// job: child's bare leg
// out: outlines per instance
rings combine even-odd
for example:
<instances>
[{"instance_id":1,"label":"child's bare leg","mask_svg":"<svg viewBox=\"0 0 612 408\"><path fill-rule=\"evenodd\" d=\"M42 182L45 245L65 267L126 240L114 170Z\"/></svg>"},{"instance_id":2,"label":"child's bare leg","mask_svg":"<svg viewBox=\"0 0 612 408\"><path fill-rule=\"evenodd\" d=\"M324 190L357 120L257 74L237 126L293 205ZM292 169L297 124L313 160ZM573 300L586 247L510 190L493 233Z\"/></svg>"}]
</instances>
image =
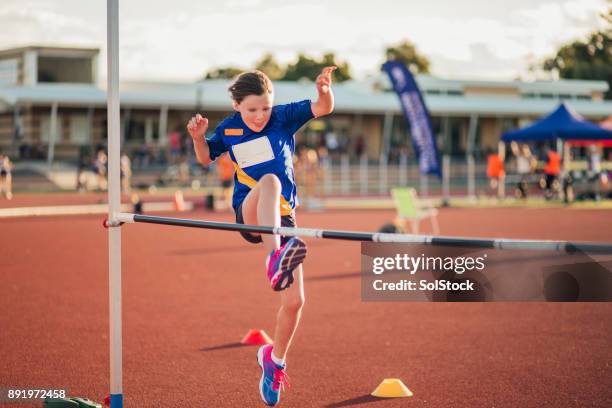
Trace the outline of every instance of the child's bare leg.
<instances>
[{"instance_id":1,"label":"child's bare leg","mask_svg":"<svg viewBox=\"0 0 612 408\"><path fill-rule=\"evenodd\" d=\"M274 338L273 354L275 358L284 360L291 343L294 334L299 322L301 315L301 311L304 304L303 273L302 264L294 270L294 284L280 293L281 299L281 306L278 313Z\"/></svg>"},{"instance_id":2,"label":"child's bare leg","mask_svg":"<svg viewBox=\"0 0 612 408\"><path fill-rule=\"evenodd\" d=\"M242 207L242 213L245 224L253 224L280 227L280 206L281 184L279 178L272 174L266 174L260 180L251 190L243 202ZM270 252L280 247L280 237L276 235L261 234L266 252Z\"/></svg>"}]
</instances>

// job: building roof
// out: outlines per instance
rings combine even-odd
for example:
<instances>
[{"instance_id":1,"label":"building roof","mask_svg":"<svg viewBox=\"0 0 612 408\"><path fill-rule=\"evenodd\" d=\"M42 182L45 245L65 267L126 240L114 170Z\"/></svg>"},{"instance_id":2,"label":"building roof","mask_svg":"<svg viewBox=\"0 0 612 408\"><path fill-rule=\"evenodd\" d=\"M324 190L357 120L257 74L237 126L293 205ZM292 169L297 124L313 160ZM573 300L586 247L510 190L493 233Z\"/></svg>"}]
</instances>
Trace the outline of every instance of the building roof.
<instances>
[{"instance_id":1,"label":"building roof","mask_svg":"<svg viewBox=\"0 0 612 408\"><path fill-rule=\"evenodd\" d=\"M100 48L85 48L81 47L59 46L26 45L26 46L13 48L0 50L0 58L10 56L21 54L28 51L34 51L43 56L76 56L85 57L98 55L100 52Z\"/></svg>"},{"instance_id":2,"label":"building roof","mask_svg":"<svg viewBox=\"0 0 612 408\"><path fill-rule=\"evenodd\" d=\"M418 76L417 80L423 92L426 103L432 115L463 116L473 114L492 116L541 116L549 112L559 104L558 95L570 95L569 104L579 113L587 117L599 118L612 115L612 101L576 99L577 95L589 95L593 92L605 92L608 88L606 81L541 81L532 83L515 81L471 81L443 80L427 76ZM120 84L122 106L136 108L158 108L164 104L171 109L195 109L199 106L203 111L229 111L230 107L228 88L230 80L205 80L200 82L125 81ZM105 85L40 83L32 86L10 86L0 87L0 108L17 104L47 105L56 102L61 106L85 106L104 107L106 103ZM334 84L335 113L361 113L381 114L386 112L401 113L400 104L395 94L384 90L388 85L378 77L376 84L371 81L351 81ZM275 84L275 103L282 103L316 97L316 91L313 83L309 81L286 82L278 80ZM496 89L511 87L520 89L521 93L548 94L547 98L498 95L461 94L461 90L471 86ZM432 89L442 92L438 94L427 94Z\"/></svg>"}]
</instances>

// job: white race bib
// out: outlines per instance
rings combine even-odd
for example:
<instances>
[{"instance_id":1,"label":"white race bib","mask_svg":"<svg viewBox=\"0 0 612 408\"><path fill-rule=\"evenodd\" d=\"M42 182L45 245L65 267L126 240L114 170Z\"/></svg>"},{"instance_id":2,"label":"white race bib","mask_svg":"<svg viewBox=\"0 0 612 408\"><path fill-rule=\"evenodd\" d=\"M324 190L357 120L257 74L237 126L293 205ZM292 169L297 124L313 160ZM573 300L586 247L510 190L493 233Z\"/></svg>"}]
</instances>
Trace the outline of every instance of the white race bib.
<instances>
[{"instance_id":1,"label":"white race bib","mask_svg":"<svg viewBox=\"0 0 612 408\"><path fill-rule=\"evenodd\" d=\"M244 168L269 161L274 159L274 154L271 145L267 136L264 136L247 142L233 145L232 148L233 153L240 168Z\"/></svg>"}]
</instances>

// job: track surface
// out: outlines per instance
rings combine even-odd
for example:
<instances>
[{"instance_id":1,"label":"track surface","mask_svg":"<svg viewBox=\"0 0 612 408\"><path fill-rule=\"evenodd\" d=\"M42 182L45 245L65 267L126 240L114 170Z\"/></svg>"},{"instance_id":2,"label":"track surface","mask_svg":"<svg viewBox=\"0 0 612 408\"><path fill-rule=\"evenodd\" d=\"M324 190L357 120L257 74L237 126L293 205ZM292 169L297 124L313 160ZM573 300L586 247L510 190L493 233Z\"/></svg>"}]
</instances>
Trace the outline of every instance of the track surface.
<instances>
[{"instance_id":1,"label":"track surface","mask_svg":"<svg viewBox=\"0 0 612 408\"><path fill-rule=\"evenodd\" d=\"M539 407L612 407L612 304L491 303L487 304L365 303L360 299L359 243L330 240L307 240L310 252L305 262L306 307L288 359L292 388L281 397L282 407ZM239 347L238 342L250 328L262 328L272 335L279 296L266 285L263 250L242 240L237 233L137 224L123 227L123 288L124 390L126 407L261 407L258 391L259 371L256 361L256 347ZM107 236L99 217L79 216L59 218L0 219L0 386L69 388L71 393L101 401L109 390ZM597 210L443 209L439 218L443 235L612 241L612 219L610 212ZM394 217L391 211L336 211L323 213L298 213L298 223L305 227L373 231ZM379 400L368 396L383 378L398 377L416 394L410 399ZM229 221L231 215L200 212L165 215ZM422 232L429 232L426 221Z\"/></svg>"}]
</instances>

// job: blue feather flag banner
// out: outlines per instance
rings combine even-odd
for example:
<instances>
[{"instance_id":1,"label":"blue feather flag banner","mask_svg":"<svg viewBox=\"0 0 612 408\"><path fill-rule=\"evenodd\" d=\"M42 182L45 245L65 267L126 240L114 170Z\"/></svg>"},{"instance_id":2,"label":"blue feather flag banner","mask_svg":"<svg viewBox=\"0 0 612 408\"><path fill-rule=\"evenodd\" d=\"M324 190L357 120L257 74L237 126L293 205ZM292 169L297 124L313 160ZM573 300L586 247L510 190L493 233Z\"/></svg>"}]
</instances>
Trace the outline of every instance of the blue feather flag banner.
<instances>
[{"instance_id":1,"label":"blue feather flag banner","mask_svg":"<svg viewBox=\"0 0 612 408\"><path fill-rule=\"evenodd\" d=\"M404 115L410 126L410 131L412 138L413 145L418 157L420 173L441 176L438 154L435 138L432 128L429 114L426 107L424 100L413 76L403 63L396 61L388 61L383 65L383 69L387 72L400 101Z\"/></svg>"}]
</instances>

